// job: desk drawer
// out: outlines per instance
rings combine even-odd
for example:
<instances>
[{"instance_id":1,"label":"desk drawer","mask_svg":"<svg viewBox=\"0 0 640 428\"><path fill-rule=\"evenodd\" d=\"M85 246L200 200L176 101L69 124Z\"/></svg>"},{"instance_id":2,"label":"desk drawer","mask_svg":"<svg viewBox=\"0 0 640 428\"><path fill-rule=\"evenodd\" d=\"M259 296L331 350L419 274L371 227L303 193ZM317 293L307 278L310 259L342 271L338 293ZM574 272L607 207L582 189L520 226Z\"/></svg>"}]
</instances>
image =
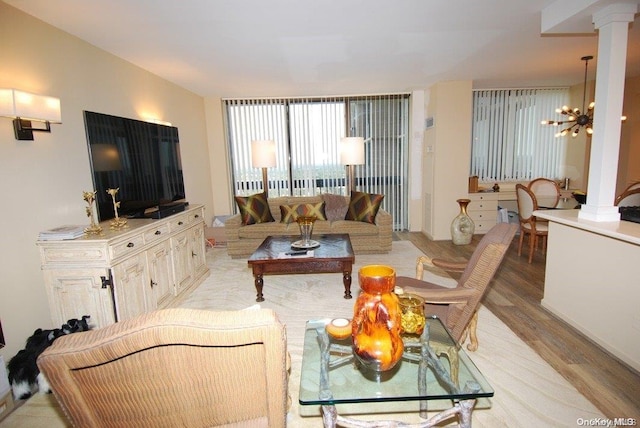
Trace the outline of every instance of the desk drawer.
<instances>
[{"instance_id":1,"label":"desk drawer","mask_svg":"<svg viewBox=\"0 0 640 428\"><path fill-rule=\"evenodd\" d=\"M496 222L485 221L481 221L477 222L474 221L475 227L474 234L484 234L488 232L492 227L496 225Z\"/></svg>"}]
</instances>

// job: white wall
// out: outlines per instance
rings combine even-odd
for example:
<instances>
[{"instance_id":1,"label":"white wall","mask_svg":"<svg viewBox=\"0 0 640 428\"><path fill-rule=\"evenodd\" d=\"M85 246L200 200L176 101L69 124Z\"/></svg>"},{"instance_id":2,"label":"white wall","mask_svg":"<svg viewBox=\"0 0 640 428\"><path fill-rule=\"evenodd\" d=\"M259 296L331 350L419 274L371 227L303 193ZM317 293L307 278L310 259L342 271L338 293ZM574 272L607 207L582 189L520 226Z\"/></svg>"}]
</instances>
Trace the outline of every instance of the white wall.
<instances>
[{"instance_id":1,"label":"white wall","mask_svg":"<svg viewBox=\"0 0 640 428\"><path fill-rule=\"evenodd\" d=\"M472 81L452 81L439 83L430 88L425 98L427 103L426 116L434 118L434 127L425 131L423 156L423 232L430 238L436 240L451 239L450 223L460 210L456 200L468 197L468 180L470 164L472 99Z\"/></svg>"},{"instance_id":2,"label":"white wall","mask_svg":"<svg viewBox=\"0 0 640 428\"><path fill-rule=\"evenodd\" d=\"M214 208L213 215L227 215L232 213L233 189L230 175L231 169L229 151L226 143L224 133L222 98L212 97L205 98L205 106L207 126L207 132L209 144L209 150L211 169L211 183L213 188Z\"/></svg>"},{"instance_id":3,"label":"white wall","mask_svg":"<svg viewBox=\"0 0 640 428\"><path fill-rule=\"evenodd\" d=\"M62 125L52 125L52 134L36 133L34 141L18 141L14 139L12 124L9 118L0 118L0 178L3 202L0 217L3 232L0 244L0 316L7 344L0 352L6 361L22 348L27 337L37 328L52 328L50 317L35 240L39 231L63 224L88 224L81 191L93 189L82 112L88 110L139 119L152 117L170 122L179 128L187 201L205 204L209 216L214 212L204 104L203 98L185 90L0 2L0 87L19 89L61 98Z\"/></svg>"}]
</instances>

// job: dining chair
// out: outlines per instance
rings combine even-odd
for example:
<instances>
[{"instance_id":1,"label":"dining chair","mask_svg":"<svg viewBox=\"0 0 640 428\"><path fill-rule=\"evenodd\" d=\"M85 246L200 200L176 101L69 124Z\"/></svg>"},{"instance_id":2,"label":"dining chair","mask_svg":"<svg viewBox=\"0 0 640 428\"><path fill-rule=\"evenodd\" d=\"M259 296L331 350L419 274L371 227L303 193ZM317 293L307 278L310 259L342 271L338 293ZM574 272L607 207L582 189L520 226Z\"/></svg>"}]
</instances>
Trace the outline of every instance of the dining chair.
<instances>
[{"instance_id":1,"label":"dining chair","mask_svg":"<svg viewBox=\"0 0 640 428\"><path fill-rule=\"evenodd\" d=\"M555 208L557 205L561 195L559 186L556 182L550 179L541 177L542 178L537 178L528 183L528 187L535 196L538 201L545 200L545 207L550 208Z\"/></svg>"},{"instance_id":2,"label":"dining chair","mask_svg":"<svg viewBox=\"0 0 640 428\"><path fill-rule=\"evenodd\" d=\"M38 366L49 382L55 397L73 426L92 427L148 427L173 426L196 427L285 427L288 408L288 359L285 328L272 310L262 309L235 311L210 311L182 308L171 308L152 312L98 329L58 338L37 360Z\"/></svg>"},{"instance_id":3,"label":"dining chair","mask_svg":"<svg viewBox=\"0 0 640 428\"><path fill-rule=\"evenodd\" d=\"M640 188L629 188L616 197L614 204L616 206L622 207L629 206L640 206Z\"/></svg>"},{"instance_id":4,"label":"dining chair","mask_svg":"<svg viewBox=\"0 0 640 428\"><path fill-rule=\"evenodd\" d=\"M520 228L520 233L518 249L518 256L522 255L522 250L524 235L528 235L529 242L529 254L528 263L532 262L534 252L537 248L539 238L541 238L544 252L546 249L546 240L548 233L548 223L539 222L533 214L538 208L536 197L532 191L528 187L521 184L516 184L516 195Z\"/></svg>"},{"instance_id":5,"label":"dining chair","mask_svg":"<svg viewBox=\"0 0 640 428\"><path fill-rule=\"evenodd\" d=\"M635 181L637 182L633 182L626 187L624 191L627 191L640 188L640 181Z\"/></svg>"}]
</instances>

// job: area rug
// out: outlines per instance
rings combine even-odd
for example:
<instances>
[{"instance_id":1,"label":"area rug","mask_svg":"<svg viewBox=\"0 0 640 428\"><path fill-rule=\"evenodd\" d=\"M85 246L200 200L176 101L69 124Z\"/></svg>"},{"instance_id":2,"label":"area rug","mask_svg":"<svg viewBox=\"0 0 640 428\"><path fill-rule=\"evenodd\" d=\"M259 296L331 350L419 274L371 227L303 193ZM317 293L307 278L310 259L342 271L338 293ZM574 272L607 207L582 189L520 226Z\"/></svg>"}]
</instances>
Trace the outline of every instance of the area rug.
<instances>
[{"instance_id":1,"label":"area rug","mask_svg":"<svg viewBox=\"0 0 640 428\"><path fill-rule=\"evenodd\" d=\"M473 426L490 428L503 427L576 427L579 422L604 416L567 381L553 369L486 308L480 307L478 333L480 346L476 352L468 352L471 358L495 390L495 395L473 412ZM358 292L357 271L361 266L372 264L385 264L394 267L398 275L415 276L415 259L422 253L408 241L394 241L391 254L356 256L352 288L353 299L343 299L342 274L274 275L264 277L264 302L260 303L261 307L275 310L282 322L286 325L288 349L292 361L289 388L292 403L288 416L288 426L293 428L322 427L321 417L301 416L298 394L305 322L310 319L351 317L355 298ZM256 292L246 259L231 259L224 248L209 248L207 252L207 262L212 274L181 303L182 307L216 310L239 310L255 305ZM68 425L51 395L37 394L0 424L0 428L19 427L64 427ZM414 412L368 417L368 419L391 419L412 423L420 422L418 415ZM425 279L451 288L456 283L444 273L425 271Z\"/></svg>"},{"instance_id":2,"label":"area rug","mask_svg":"<svg viewBox=\"0 0 640 428\"><path fill-rule=\"evenodd\" d=\"M511 427L576 426L578 419L584 420L604 416L594 406L485 307L480 308L478 333L480 345L476 352L469 352L471 358L495 390L495 396L489 400L489 408L477 408L473 414L473 427ZM414 276L416 258L422 253L409 241L394 241L391 254L356 256L352 288L353 300L343 299L342 274L270 275L264 277L264 300L259 306L274 310L286 326L288 348L292 361L289 389L292 400L288 423L292 427L322 427L321 417L300 416L298 392L305 322L310 319L351 317L355 298L359 289L357 282L357 270L362 266L372 264L384 264L394 267L399 275ZM256 292L251 271L245 259L231 259L222 247L208 250L208 263L211 270L211 276L180 305L192 308L237 310L255 305ZM449 287L455 286L455 281L442 272L425 271L425 279ZM394 419L415 423L421 421L416 414L398 414Z\"/></svg>"}]
</instances>

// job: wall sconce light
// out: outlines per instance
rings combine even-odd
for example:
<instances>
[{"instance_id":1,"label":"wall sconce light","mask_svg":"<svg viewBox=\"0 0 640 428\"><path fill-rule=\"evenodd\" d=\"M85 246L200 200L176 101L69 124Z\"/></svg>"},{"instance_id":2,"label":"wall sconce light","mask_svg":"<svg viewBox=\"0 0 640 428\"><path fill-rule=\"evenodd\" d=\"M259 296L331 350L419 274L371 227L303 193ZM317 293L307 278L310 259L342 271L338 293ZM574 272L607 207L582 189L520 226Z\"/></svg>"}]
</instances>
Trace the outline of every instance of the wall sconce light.
<instances>
[{"instance_id":1,"label":"wall sconce light","mask_svg":"<svg viewBox=\"0 0 640 428\"><path fill-rule=\"evenodd\" d=\"M50 124L53 123L61 124L60 99L53 97L38 95L13 89L0 89L0 116L13 118L15 138L18 140L34 140L33 132L51 132ZM44 123L44 128L32 127L32 121Z\"/></svg>"},{"instance_id":2,"label":"wall sconce light","mask_svg":"<svg viewBox=\"0 0 640 428\"><path fill-rule=\"evenodd\" d=\"M276 143L272 140L256 140L251 142L251 148L252 166L255 168L262 168L263 182L263 189L267 197L268 195L268 185L267 168L276 166Z\"/></svg>"},{"instance_id":3,"label":"wall sconce light","mask_svg":"<svg viewBox=\"0 0 640 428\"><path fill-rule=\"evenodd\" d=\"M340 150L340 160L341 164L347 166L348 189L351 191L356 191L355 176L355 165L360 165L365 164L364 137L344 137L341 139Z\"/></svg>"}]
</instances>

